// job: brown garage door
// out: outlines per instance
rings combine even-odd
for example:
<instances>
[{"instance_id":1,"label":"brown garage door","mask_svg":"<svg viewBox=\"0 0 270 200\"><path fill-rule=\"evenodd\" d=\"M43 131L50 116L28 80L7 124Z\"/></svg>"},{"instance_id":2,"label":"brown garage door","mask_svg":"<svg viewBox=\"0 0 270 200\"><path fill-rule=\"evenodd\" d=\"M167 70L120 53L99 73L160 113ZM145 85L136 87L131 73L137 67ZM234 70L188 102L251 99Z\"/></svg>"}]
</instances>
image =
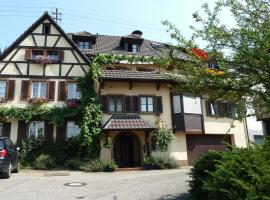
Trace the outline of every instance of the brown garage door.
<instances>
[{"instance_id":1,"label":"brown garage door","mask_svg":"<svg viewBox=\"0 0 270 200\"><path fill-rule=\"evenodd\" d=\"M227 149L227 147L222 143L225 141L231 144L231 135L212 135L208 134L210 135L186 135L187 148L188 152L188 161L189 165L192 165L193 162L197 160L204 154L208 152L210 151L208 150L223 151Z\"/></svg>"}]
</instances>

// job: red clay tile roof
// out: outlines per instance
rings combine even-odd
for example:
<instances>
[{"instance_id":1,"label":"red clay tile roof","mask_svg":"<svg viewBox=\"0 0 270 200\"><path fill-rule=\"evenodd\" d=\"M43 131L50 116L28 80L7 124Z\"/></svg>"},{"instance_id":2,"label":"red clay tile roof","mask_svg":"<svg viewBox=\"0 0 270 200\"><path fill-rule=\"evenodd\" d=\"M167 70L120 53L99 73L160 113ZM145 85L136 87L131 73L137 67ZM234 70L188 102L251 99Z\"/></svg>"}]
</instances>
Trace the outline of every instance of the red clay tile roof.
<instances>
[{"instance_id":1,"label":"red clay tile roof","mask_svg":"<svg viewBox=\"0 0 270 200\"><path fill-rule=\"evenodd\" d=\"M141 130L150 129L154 129L154 126L153 126L147 121L143 119L137 114L124 114L122 115L114 115L107 121L103 127L103 130L128 130L132 129Z\"/></svg>"}]
</instances>

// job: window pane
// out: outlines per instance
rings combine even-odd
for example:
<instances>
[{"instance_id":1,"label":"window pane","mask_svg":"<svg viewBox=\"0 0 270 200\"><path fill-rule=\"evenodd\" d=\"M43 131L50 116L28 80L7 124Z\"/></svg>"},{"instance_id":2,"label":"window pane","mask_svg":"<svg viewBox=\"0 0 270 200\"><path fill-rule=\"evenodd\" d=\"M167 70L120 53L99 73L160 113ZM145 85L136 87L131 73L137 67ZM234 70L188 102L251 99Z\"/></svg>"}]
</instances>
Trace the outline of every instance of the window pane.
<instances>
[{"instance_id":1,"label":"window pane","mask_svg":"<svg viewBox=\"0 0 270 200\"><path fill-rule=\"evenodd\" d=\"M33 82L32 85L32 97L39 97L39 83L37 82Z\"/></svg>"},{"instance_id":2,"label":"window pane","mask_svg":"<svg viewBox=\"0 0 270 200\"><path fill-rule=\"evenodd\" d=\"M141 110L142 112L146 112L147 111L146 106L147 105L141 105Z\"/></svg>"},{"instance_id":3,"label":"window pane","mask_svg":"<svg viewBox=\"0 0 270 200\"><path fill-rule=\"evenodd\" d=\"M29 137L37 138L45 136L44 135L44 122L42 121L32 121L34 122L30 122L29 127Z\"/></svg>"},{"instance_id":4,"label":"window pane","mask_svg":"<svg viewBox=\"0 0 270 200\"><path fill-rule=\"evenodd\" d=\"M6 81L0 81L0 98L3 97L5 97L6 93Z\"/></svg>"},{"instance_id":5,"label":"window pane","mask_svg":"<svg viewBox=\"0 0 270 200\"><path fill-rule=\"evenodd\" d=\"M173 107L174 113L181 113L181 100L180 95L176 96L173 96Z\"/></svg>"},{"instance_id":6,"label":"window pane","mask_svg":"<svg viewBox=\"0 0 270 200\"><path fill-rule=\"evenodd\" d=\"M49 56L50 60L55 60L55 61L59 60L59 52L57 51L49 51L48 54L48 58Z\"/></svg>"},{"instance_id":7,"label":"window pane","mask_svg":"<svg viewBox=\"0 0 270 200\"><path fill-rule=\"evenodd\" d=\"M114 98L113 97L109 97L109 112L115 112L115 105Z\"/></svg>"},{"instance_id":8,"label":"window pane","mask_svg":"<svg viewBox=\"0 0 270 200\"><path fill-rule=\"evenodd\" d=\"M146 97L141 97L140 100L141 100L141 104L146 105Z\"/></svg>"},{"instance_id":9,"label":"window pane","mask_svg":"<svg viewBox=\"0 0 270 200\"><path fill-rule=\"evenodd\" d=\"M201 99L200 97L184 96L183 96L184 112L186 113L201 114Z\"/></svg>"},{"instance_id":10,"label":"window pane","mask_svg":"<svg viewBox=\"0 0 270 200\"><path fill-rule=\"evenodd\" d=\"M153 105L153 98L151 97L146 98L148 99L148 105Z\"/></svg>"},{"instance_id":11,"label":"window pane","mask_svg":"<svg viewBox=\"0 0 270 200\"><path fill-rule=\"evenodd\" d=\"M148 105L148 112L153 112L153 105Z\"/></svg>"},{"instance_id":12,"label":"window pane","mask_svg":"<svg viewBox=\"0 0 270 200\"><path fill-rule=\"evenodd\" d=\"M40 97L42 97L46 98L46 97L47 83L43 82L41 82L40 85Z\"/></svg>"},{"instance_id":13,"label":"window pane","mask_svg":"<svg viewBox=\"0 0 270 200\"><path fill-rule=\"evenodd\" d=\"M76 125L74 121L69 121L67 124L67 138L73 137L79 135L81 131L80 127L77 125Z\"/></svg>"},{"instance_id":14,"label":"window pane","mask_svg":"<svg viewBox=\"0 0 270 200\"><path fill-rule=\"evenodd\" d=\"M122 97L117 97L116 102L116 108L117 112L122 112L123 102L122 101Z\"/></svg>"},{"instance_id":15,"label":"window pane","mask_svg":"<svg viewBox=\"0 0 270 200\"><path fill-rule=\"evenodd\" d=\"M68 83L68 99L74 99L76 94L76 88L74 87L76 87L75 84L76 83Z\"/></svg>"}]
</instances>

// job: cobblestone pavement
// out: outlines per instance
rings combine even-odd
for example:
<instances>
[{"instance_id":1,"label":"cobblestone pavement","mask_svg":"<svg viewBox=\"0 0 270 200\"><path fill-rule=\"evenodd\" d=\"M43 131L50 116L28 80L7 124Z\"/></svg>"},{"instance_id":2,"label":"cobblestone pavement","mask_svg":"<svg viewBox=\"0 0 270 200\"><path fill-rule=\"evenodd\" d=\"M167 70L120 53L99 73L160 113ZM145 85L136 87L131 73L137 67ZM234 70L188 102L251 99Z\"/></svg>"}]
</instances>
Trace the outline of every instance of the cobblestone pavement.
<instances>
[{"instance_id":1,"label":"cobblestone pavement","mask_svg":"<svg viewBox=\"0 0 270 200\"><path fill-rule=\"evenodd\" d=\"M71 200L80 199L87 200L91 199L114 200L146 200L150 199L171 200L184 200L188 199L187 188L187 184L189 169L178 169L176 170L165 170L116 172L112 173L88 173L76 171L45 171L23 170L18 174L12 174L11 179L0 179L1 186L0 189L0 200L6 200ZM84 183L81 187L78 183ZM70 183L74 183L69 186L66 186Z\"/></svg>"}]
</instances>

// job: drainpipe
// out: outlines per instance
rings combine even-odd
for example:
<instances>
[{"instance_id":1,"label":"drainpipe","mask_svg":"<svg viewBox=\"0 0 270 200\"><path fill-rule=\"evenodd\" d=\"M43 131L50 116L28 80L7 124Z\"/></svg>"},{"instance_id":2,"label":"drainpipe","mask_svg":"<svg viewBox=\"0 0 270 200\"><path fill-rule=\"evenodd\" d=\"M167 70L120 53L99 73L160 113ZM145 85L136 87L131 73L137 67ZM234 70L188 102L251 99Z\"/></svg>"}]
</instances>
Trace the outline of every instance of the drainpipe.
<instances>
[{"instance_id":1,"label":"drainpipe","mask_svg":"<svg viewBox=\"0 0 270 200\"><path fill-rule=\"evenodd\" d=\"M248 127L246 117L243 119L245 132L246 134L245 133L247 143L247 147L250 147L250 141Z\"/></svg>"}]
</instances>

